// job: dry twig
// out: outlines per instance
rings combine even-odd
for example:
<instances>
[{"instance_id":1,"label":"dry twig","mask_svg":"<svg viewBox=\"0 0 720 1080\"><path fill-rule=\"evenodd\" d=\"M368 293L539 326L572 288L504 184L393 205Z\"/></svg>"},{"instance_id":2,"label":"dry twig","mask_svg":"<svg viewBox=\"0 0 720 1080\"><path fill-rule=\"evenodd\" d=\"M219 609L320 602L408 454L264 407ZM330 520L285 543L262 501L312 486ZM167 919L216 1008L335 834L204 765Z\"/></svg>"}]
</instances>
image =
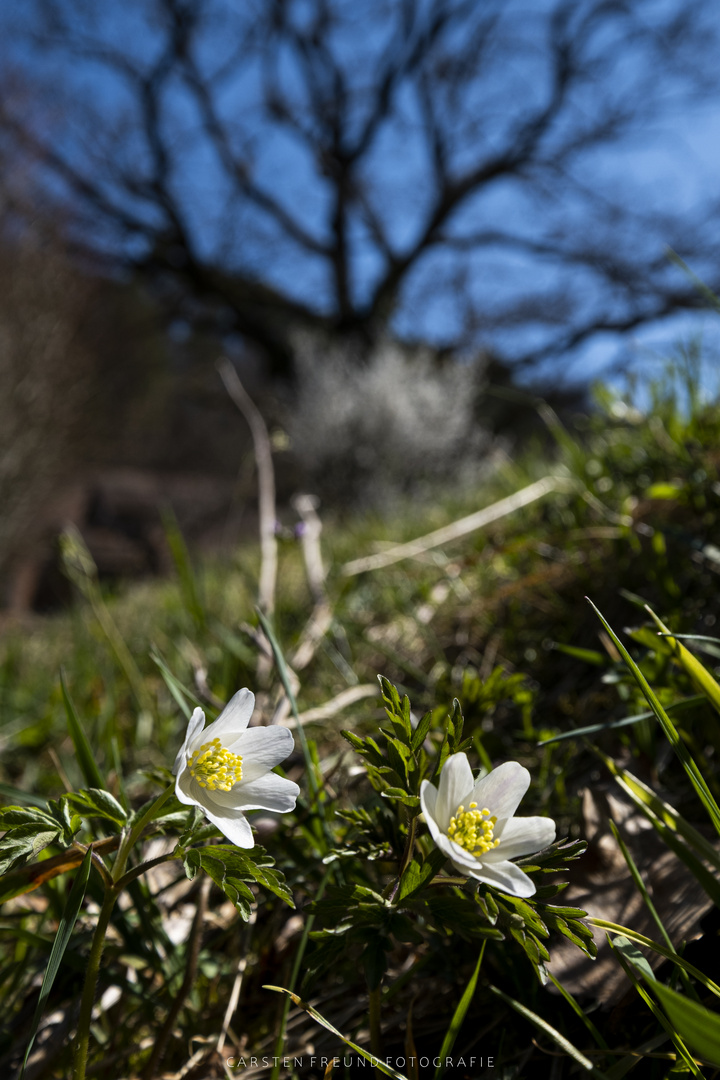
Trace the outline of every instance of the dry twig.
<instances>
[{"instance_id":1,"label":"dry twig","mask_svg":"<svg viewBox=\"0 0 720 1080\"><path fill-rule=\"evenodd\" d=\"M565 489L569 483L565 477L547 476L492 505L412 541L391 547L381 552L351 561L343 565L341 572L346 576L353 576L369 570L375 570L421 554L431 549L464 536L511 513L540 499L550 492Z\"/></svg>"}]
</instances>

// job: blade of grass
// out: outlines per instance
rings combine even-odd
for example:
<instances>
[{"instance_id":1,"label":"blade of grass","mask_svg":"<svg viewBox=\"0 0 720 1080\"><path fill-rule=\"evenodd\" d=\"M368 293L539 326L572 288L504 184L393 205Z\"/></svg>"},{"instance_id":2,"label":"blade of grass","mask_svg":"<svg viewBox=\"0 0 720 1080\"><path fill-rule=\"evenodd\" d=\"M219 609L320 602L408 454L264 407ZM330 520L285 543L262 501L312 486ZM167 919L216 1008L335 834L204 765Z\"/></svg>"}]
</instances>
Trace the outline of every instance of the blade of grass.
<instances>
[{"instance_id":1,"label":"blade of grass","mask_svg":"<svg viewBox=\"0 0 720 1080\"><path fill-rule=\"evenodd\" d=\"M153 702L142 676L128 647L117 626L103 597L99 582L97 567L79 529L73 525L68 525L60 536L61 555L65 573L89 602L91 607L120 667L124 672L137 703L141 714L152 715Z\"/></svg>"},{"instance_id":2,"label":"blade of grass","mask_svg":"<svg viewBox=\"0 0 720 1080\"><path fill-rule=\"evenodd\" d=\"M179 580L180 590L185 607L189 613L197 629L203 630L206 625L204 610L200 601L193 569L186 543L172 508L168 505L162 512L162 519L165 535Z\"/></svg>"},{"instance_id":3,"label":"blade of grass","mask_svg":"<svg viewBox=\"0 0 720 1080\"><path fill-rule=\"evenodd\" d=\"M317 1022L339 1038L348 1046L380 1071L396 1080L408 1080L405 1076L392 1068L345 1036L308 1003L301 1000L299 996L282 987L271 985L264 985L263 988L287 995L294 1004L305 1011Z\"/></svg>"},{"instance_id":4,"label":"blade of grass","mask_svg":"<svg viewBox=\"0 0 720 1080\"><path fill-rule=\"evenodd\" d=\"M666 626L650 608L646 606L647 611L659 629L660 633L672 650L675 660L681 665L697 688L701 691L713 706L717 712L720 712L720 686L710 673L678 639L674 637Z\"/></svg>"},{"instance_id":5,"label":"blade of grass","mask_svg":"<svg viewBox=\"0 0 720 1080\"><path fill-rule=\"evenodd\" d=\"M551 648L573 658L596 666L603 667L607 665L608 661L608 656L596 650L592 650L563 644L554 641Z\"/></svg>"},{"instance_id":6,"label":"blade of grass","mask_svg":"<svg viewBox=\"0 0 720 1080\"><path fill-rule=\"evenodd\" d=\"M285 998L274 1051L274 1062L270 1080L278 1080L284 1040L290 1003L298 977L300 968L315 919L315 915L311 913L307 918L294 960L290 978L290 989L283 992L291 996ZM322 899L331 871L327 868L314 898L317 902ZM273 987L269 989L278 989Z\"/></svg>"},{"instance_id":7,"label":"blade of grass","mask_svg":"<svg viewBox=\"0 0 720 1080\"><path fill-rule=\"evenodd\" d=\"M655 1056L661 1056L667 1059L669 1055L662 1055L654 1054L658 1047L668 1041L669 1037L665 1031L646 1040L635 1049L629 1052L607 1071L608 1080L620 1080L646 1057Z\"/></svg>"},{"instance_id":8,"label":"blade of grass","mask_svg":"<svg viewBox=\"0 0 720 1080\"><path fill-rule=\"evenodd\" d=\"M20 1073L19 1080L23 1080L25 1070L35 1039L41 1018L73 929L85 895L92 859L92 849L87 850L69 894L57 931L43 979L37 1004L30 1031L30 1036Z\"/></svg>"},{"instance_id":9,"label":"blade of grass","mask_svg":"<svg viewBox=\"0 0 720 1080\"><path fill-rule=\"evenodd\" d=\"M612 760L596 750L597 755L604 761L621 788L648 819L665 843L680 859L716 906L720 906L720 881L717 874L707 868L703 860L707 860L716 871L720 870L720 855L705 838L676 811L657 796L644 784L625 770L619 769Z\"/></svg>"},{"instance_id":10,"label":"blade of grass","mask_svg":"<svg viewBox=\"0 0 720 1080\"><path fill-rule=\"evenodd\" d=\"M151 651L151 658L159 669L168 689L187 719L189 719L192 711L188 703L188 699L195 707L202 707L200 700L194 693L183 685L172 672L157 650L154 647Z\"/></svg>"},{"instance_id":11,"label":"blade of grass","mask_svg":"<svg viewBox=\"0 0 720 1080\"><path fill-rule=\"evenodd\" d=\"M586 1027L593 1038L599 1047L604 1050L608 1049L607 1044L603 1037L589 1017L573 996L552 973L552 972L546 969L547 976Z\"/></svg>"},{"instance_id":12,"label":"blade of grass","mask_svg":"<svg viewBox=\"0 0 720 1080\"><path fill-rule=\"evenodd\" d=\"M489 988L491 992L503 1000L520 1015L527 1019L535 1026L549 1036L560 1049L577 1062L592 1076L598 1080L607 1080L606 1073L599 1069L567 1039L547 1022L531 1010L514 999L492 984Z\"/></svg>"},{"instance_id":13,"label":"blade of grass","mask_svg":"<svg viewBox=\"0 0 720 1080\"><path fill-rule=\"evenodd\" d=\"M435 1080L439 1080L444 1073L446 1060L451 1052L475 992L487 942L483 941L474 971L456 1008L444 1038L439 1055L440 1063L435 1070Z\"/></svg>"},{"instance_id":14,"label":"blade of grass","mask_svg":"<svg viewBox=\"0 0 720 1080\"><path fill-rule=\"evenodd\" d=\"M667 258L681 268L700 294L705 299L709 306L717 312L720 312L720 300L710 288L705 283L672 248L668 247L666 251Z\"/></svg>"},{"instance_id":15,"label":"blade of grass","mask_svg":"<svg viewBox=\"0 0 720 1080\"><path fill-rule=\"evenodd\" d=\"M716 830L720 836L720 810L697 765L679 736L676 729L640 670L613 630L593 603L589 601L634 677L664 731L669 742L686 772L692 785L706 809Z\"/></svg>"},{"instance_id":16,"label":"blade of grass","mask_svg":"<svg viewBox=\"0 0 720 1080\"><path fill-rule=\"evenodd\" d=\"M404 1047L406 1059L410 1067L410 1080L419 1080L418 1053L414 1037L412 1012L416 998L413 998L409 1005L406 1020L406 1030Z\"/></svg>"},{"instance_id":17,"label":"blade of grass","mask_svg":"<svg viewBox=\"0 0 720 1080\"><path fill-rule=\"evenodd\" d=\"M645 979L654 985L656 981L654 975L648 965L649 976L645 970L646 961L641 965L637 965L632 955L628 956L623 950L623 940L629 945L626 939L621 938L609 939L609 942L629 980L657 1020L670 1036L677 1050L679 1056L685 1064L687 1070L697 1077L702 1078L702 1073L685 1045L683 1040L670 1021L656 1004L637 976L635 971L640 971Z\"/></svg>"},{"instance_id":18,"label":"blade of grass","mask_svg":"<svg viewBox=\"0 0 720 1080\"><path fill-rule=\"evenodd\" d=\"M126 811L130 811L130 802L127 793L122 767L119 743L117 737L112 735L110 742L111 757L118 787L118 795L120 803Z\"/></svg>"},{"instance_id":19,"label":"blade of grass","mask_svg":"<svg viewBox=\"0 0 720 1080\"><path fill-rule=\"evenodd\" d=\"M646 600L641 596L623 588L618 590L620 596L625 599L630 603L639 608L644 609L646 605Z\"/></svg>"},{"instance_id":20,"label":"blade of grass","mask_svg":"<svg viewBox=\"0 0 720 1080\"><path fill-rule=\"evenodd\" d=\"M622 838L614 822L610 820L610 827L623 855L634 882L666 945L671 951L677 955L671 940L654 905L634 860ZM681 969L680 974L686 991L691 997L698 999L686 972Z\"/></svg>"},{"instance_id":21,"label":"blade of grass","mask_svg":"<svg viewBox=\"0 0 720 1080\"><path fill-rule=\"evenodd\" d=\"M107 784L97 764L92 748L83 728L68 691L63 671L60 676L63 700L67 717L69 731L79 766L85 781L89 787L105 789Z\"/></svg>"},{"instance_id":22,"label":"blade of grass","mask_svg":"<svg viewBox=\"0 0 720 1080\"><path fill-rule=\"evenodd\" d=\"M614 822L610 819L609 824L614 837L620 848L636 887L640 893L667 947L675 951L671 940L658 914L635 862L632 857Z\"/></svg>"},{"instance_id":23,"label":"blade of grass","mask_svg":"<svg viewBox=\"0 0 720 1080\"><path fill-rule=\"evenodd\" d=\"M651 710L642 713L620 719L573 729L537 743L538 748L552 743L573 738L586 737L603 731L616 729L631 725L650 718L655 715ZM683 711L705 701L705 695L697 694L674 703L665 709L668 714Z\"/></svg>"},{"instance_id":24,"label":"blade of grass","mask_svg":"<svg viewBox=\"0 0 720 1080\"><path fill-rule=\"evenodd\" d=\"M678 954L666 948L655 941L624 926L606 920L591 916L587 916L587 922L601 929L614 933L651 949L672 962L685 971L718 997L720 997L720 987L701 971Z\"/></svg>"},{"instance_id":25,"label":"blade of grass","mask_svg":"<svg viewBox=\"0 0 720 1080\"><path fill-rule=\"evenodd\" d=\"M292 714L296 722L296 728L304 758L313 804L319 806L319 791L315 769L307 739L302 725L299 721L299 717L296 700L292 687L289 671L282 651L269 620L259 607L255 609L263 630L270 644L281 681L291 707Z\"/></svg>"},{"instance_id":26,"label":"blade of grass","mask_svg":"<svg viewBox=\"0 0 720 1080\"><path fill-rule=\"evenodd\" d=\"M720 854L706 838L667 802L662 799L650 788L627 770L617 766L613 760L600 752L596 751L620 786L641 809L649 809L661 823L682 837L698 855L709 862L720 872Z\"/></svg>"},{"instance_id":27,"label":"blade of grass","mask_svg":"<svg viewBox=\"0 0 720 1080\"><path fill-rule=\"evenodd\" d=\"M47 803L46 799L34 794L22 791L12 785L4 783L0 783L0 796L6 799L13 805L21 805L34 806L42 809L46 809Z\"/></svg>"},{"instance_id":28,"label":"blade of grass","mask_svg":"<svg viewBox=\"0 0 720 1080\"><path fill-rule=\"evenodd\" d=\"M672 989L656 982L652 987L653 992L657 995L671 1022L693 1049L704 1059L716 1066L720 1066L720 1016L697 1003L689 1000Z\"/></svg>"},{"instance_id":29,"label":"blade of grass","mask_svg":"<svg viewBox=\"0 0 720 1080\"><path fill-rule=\"evenodd\" d=\"M720 639L706 635L692 634L683 634L678 633L666 635L680 641L693 641L697 643L700 650L720 659ZM666 636L662 634L658 636Z\"/></svg>"}]
</instances>

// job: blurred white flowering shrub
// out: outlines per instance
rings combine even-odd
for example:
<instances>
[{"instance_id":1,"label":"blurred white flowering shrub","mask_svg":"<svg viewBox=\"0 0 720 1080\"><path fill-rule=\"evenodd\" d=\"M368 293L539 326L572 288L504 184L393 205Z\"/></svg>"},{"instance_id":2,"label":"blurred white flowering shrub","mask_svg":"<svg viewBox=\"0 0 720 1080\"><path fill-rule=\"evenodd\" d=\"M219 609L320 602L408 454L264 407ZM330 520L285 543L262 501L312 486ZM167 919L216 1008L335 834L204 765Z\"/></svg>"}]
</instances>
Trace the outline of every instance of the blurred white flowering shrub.
<instances>
[{"instance_id":1,"label":"blurred white flowering shrub","mask_svg":"<svg viewBox=\"0 0 720 1080\"><path fill-rule=\"evenodd\" d=\"M308 335L297 343L298 385L287 424L293 451L315 491L335 501L377 503L402 493L420 493L435 482L463 481L488 459L493 440L477 421L475 408L484 383L484 364L462 365L449 359L441 363L431 350L411 350L388 341L366 357L351 347L327 347Z\"/></svg>"}]
</instances>

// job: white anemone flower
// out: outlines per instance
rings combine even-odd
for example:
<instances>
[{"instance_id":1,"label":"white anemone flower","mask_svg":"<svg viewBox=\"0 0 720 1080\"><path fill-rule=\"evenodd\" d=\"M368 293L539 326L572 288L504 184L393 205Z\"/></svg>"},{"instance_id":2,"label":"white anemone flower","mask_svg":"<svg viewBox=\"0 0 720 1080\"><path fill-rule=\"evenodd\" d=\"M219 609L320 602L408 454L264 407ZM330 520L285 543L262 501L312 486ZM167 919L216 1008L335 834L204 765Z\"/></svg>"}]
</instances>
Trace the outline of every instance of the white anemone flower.
<instances>
[{"instance_id":1,"label":"white anemone flower","mask_svg":"<svg viewBox=\"0 0 720 1080\"><path fill-rule=\"evenodd\" d=\"M299 789L297 784L270 771L291 753L294 743L291 731L281 726L248 727L256 699L248 689L241 689L233 697L217 719L206 728L204 711L196 707L189 721L184 743L177 755L173 769L176 779L175 793L182 804L199 806L208 819L234 844L243 848L251 848L255 845L251 828L244 811L259 809L282 813L294 810Z\"/></svg>"},{"instance_id":2,"label":"white anemone flower","mask_svg":"<svg viewBox=\"0 0 720 1080\"><path fill-rule=\"evenodd\" d=\"M475 782L467 757L463 752L448 756L443 766L437 788L423 780L420 796L422 809L435 845L448 857L459 872L514 896L529 897L537 891L533 882L511 859L539 851L554 841L556 832L555 823L548 817L514 817L515 812L530 783L530 773L515 761L503 763Z\"/></svg>"}]
</instances>

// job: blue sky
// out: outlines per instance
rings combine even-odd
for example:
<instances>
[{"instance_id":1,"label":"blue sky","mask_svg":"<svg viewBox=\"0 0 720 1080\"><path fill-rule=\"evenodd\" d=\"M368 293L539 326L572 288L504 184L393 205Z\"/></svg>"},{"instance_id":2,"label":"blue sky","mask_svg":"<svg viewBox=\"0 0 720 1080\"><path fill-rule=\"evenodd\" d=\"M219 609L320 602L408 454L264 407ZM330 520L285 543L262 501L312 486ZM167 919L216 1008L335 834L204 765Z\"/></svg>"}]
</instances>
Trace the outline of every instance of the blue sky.
<instances>
[{"instance_id":1,"label":"blue sky","mask_svg":"<svg viewBox=\"0 0 720 1080\"><path fill-rule=\"evenodd\" d=\"M521 353L544 339L542 294L567 288L568 318L599 301L591 271L581 268L570 274L551 259L528 258L525 253L492 246L466 260L466 272L453 288L457 260L441 250L420 261L406 285L407 298L394 321L398 333L443 343L453 334L471 299L488 318L477 337L508 354ZM329 302L327 269L320 260L301 255L251 206L238 203L201 131L197 106L179 79L169 81L164 102L176 161L171 182L202 256L242 269L322 310ZM720 155L720 103L714 96L692 110L672 102L677 85L666 72L657 72L664 110L616 145L577 155L575 181L601 185L610 198L635 207L650 219L678 211L702 213L714 194ZM147 148L127 120L130 103L124 80L83 57L37 50L27 32L36 29L36 4L29 2L0 14L6 58L31 88L43 132L81 170L90 175L104 155L128 172L142 168ZM263 87L258 60L250 55L230 73L219 96L219 111L252 165L253 176L319 240L328 233L328 196L315 162L297 137L264 121L256 110ZM418 134L417 97L399 94L394 119L380 131L366 165L378 180L376 210L399 252L421 231L431 192ZM478 88L476 138L501 141L504 130L548 91L541 49L533 38L548 0L531 7L512 0L502 6L515 51L488 58L489 75ZM463 205L449 227L452 232L501 228L542 240L562 228L580 238L588 227L588 207L577 193L563 206L549 189L535 194L510 177ZM541 369L559 380L592 377L623 356L632 364L652 364L655 352L669 351L676 339L702 333L711 362L717 354L717 315L683 314L638 329L622 339L611 333L600 334L561 360L550 356ZM143 67L157 52L160 38L151 18L154 3L97 6L76 0L61 0L72 29L118 50L123 59ZM350 226L355 298L362 303L382 269L381 255L358 214ZM255 4L239 9L217 0L222 22L200 41L196 57L206 70L218 70L237 44L231 32L223 32L238 9L252 22ZM384 37L384 24L363 19L364 12L355 10L339 47L363 71L363 55L371 68ZM637 92L633 56L617 41L617 71L604 92L618 100ZM304 91L293 58L278 53L277 66L286 97L301 99ZM595 108L591 83L575 99L565 124L576 123ZM502 324L502 311L535 294L536 314ZM455 146L455 167L460 170L477 153L473 137L464 137ZM643 239L641 232L614 240L619 258L632 252ZM702 277L713 270L713 259L692 266ZM660 229L649 254L660 255L664 238ZM668 265L667 277L683 285L682 271ZM644 5L651 12L673 7L668 0ZM595 209L594 228L603 234L602 211ZM697 11L713 12L701 3Z\"/></svg>"}]
</instances>

